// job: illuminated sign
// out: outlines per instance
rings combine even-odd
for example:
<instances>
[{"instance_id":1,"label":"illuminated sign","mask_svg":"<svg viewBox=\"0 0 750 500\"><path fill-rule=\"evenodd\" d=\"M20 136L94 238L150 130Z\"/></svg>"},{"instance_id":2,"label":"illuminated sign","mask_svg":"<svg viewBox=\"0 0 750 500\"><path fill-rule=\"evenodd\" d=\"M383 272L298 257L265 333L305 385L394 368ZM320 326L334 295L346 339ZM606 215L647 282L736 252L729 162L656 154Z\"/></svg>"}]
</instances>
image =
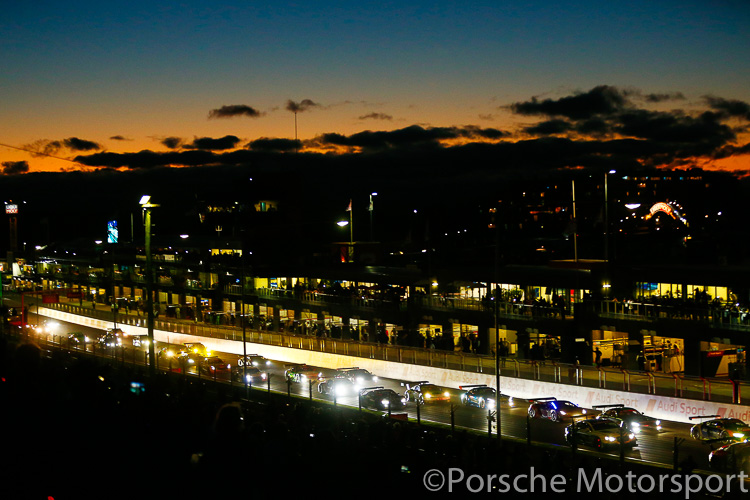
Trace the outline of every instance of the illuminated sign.
<instances>
[{"instance_id":1,"label":"illuminated sign","mask_svg":"<svg viewBox=\"0 0 750 500\"><path fill-rule=\"evenodd\" d=\"M665 213L674 219L678 219L673 209L669 204L662 202L658 202L651 207L647 216L645 216L645 219L649 219L653 216L658 212L662 212Z\"/></svg>"},{"instance_id":2,"label":"illuminated sign","mask_svg":"<svg viewBox=\"0 0 750 500\"><path fill-rule=\"evenodd\" d=\"M18 205L16 204L6 204L5 209L6 207L6 214L17 214L18 212Z\"/></svg>"},{"instance_id":3,"label":"illuminated sign","mask_svg":"<svg viewBox=\"0 0 750 500\"><path fill-rule=\"evenodd\" d=\"M108 221L107 226L107 243L118 243L119 239L119 234L117 225L117 221L113 220L114 221Z\"/></svg>"}]
</instances>

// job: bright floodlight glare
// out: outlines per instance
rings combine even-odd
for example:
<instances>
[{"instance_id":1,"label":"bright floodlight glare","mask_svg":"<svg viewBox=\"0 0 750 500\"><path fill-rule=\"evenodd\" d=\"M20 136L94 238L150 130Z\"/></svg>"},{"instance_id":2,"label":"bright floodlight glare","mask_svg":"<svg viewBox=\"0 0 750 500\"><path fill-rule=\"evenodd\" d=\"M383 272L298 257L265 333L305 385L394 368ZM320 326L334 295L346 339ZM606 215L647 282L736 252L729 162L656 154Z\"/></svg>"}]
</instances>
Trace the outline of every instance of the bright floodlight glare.
<instances>
[{"instance_id":1,"label":"bright floodlight glare","mask_svg":"<svg viewBox=\"0 0 750 500\"><path fill-rule=\"evenodd\" d=\"M182 239L186 239L190 236L186 234L181 234L180 237Z\"/></svg>"},{"instance_id":2,"label":"bright floodlight glare","mask_svg":"<svg viewBox=\"0 0 750 500\"><path fill-rule=\"evenodd\" d=\"M337 222L337 225L341 227L347 226L349 223L348 221L342 220Z\"/></svg>"},{"instance_id":3,"label":"bright floodlight glare","mask_svg":"<svg viewBox=\"0 0 750 500\"><path fill-rule=\"evenodd\" d=\"M143 195L140 200L139 203L141 205L149 204L151 196L149 195Z\"/></svg>"}]
</instances>

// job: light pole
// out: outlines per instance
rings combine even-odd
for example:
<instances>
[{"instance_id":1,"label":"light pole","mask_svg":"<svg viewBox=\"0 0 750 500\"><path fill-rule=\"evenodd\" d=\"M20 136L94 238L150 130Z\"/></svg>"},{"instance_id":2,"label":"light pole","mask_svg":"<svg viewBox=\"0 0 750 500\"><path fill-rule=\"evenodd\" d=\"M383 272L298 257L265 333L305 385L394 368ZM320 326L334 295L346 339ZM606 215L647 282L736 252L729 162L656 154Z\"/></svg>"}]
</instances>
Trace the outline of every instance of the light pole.
<instances>
[{"instance_id":1,"label":"light pole","mask_svg":"<svg viewBox=\"0 0 750 500\"><path fill-rule=\"evenodd\" d=\"M154 326L153 295L152 285L153 281L151 246L151 209L160 205L150 203L150 195L143 195L139 202L144 211L145 217L144 223L145 229L146 274L146 289L147 295L146 299L147 319L147 328L149 355L149 372L151 376L155 376L155 366L156 362L155 357Z\"/></svg>"},{"instance_id":2,"label":"light pole","mask_svg":"<svg viewBox=\"0 0 750 500\"><path fill-rule=\"evenodd\" d=\"M609 229L608 206L608 174L613 174L617 172L614 170L610 170L609 172L605 172L604 181L604 224L605 226L604 231L604 261L608 263L609 257Z\"/></svg>"},{"instance_id":3,"label":"light pole","mask_svg":"<svg viewBox=\"0 0 750 500\"><path fill-rule=\"evenodd\" d=\"M342 220L337 222L338 227L344 227L348 225L350 228L350 237L347 255L347 262L353 262L353 233L352 226L353 228L351 212L350 210L350 221Z\"/></svg>"},{"instance_id":4,"label":"light pole","mask_svg":"<svg viewBox=\"0 0 750 500\"><path fill-rule=\"evenodd\" d=\"M368 209L370 217L370 241L374 241L374 220L373 222L374 214L374 207L373 196L377 196L378 192L371 192L369 199L369 204Z\"/></svg>"}]
</instances>

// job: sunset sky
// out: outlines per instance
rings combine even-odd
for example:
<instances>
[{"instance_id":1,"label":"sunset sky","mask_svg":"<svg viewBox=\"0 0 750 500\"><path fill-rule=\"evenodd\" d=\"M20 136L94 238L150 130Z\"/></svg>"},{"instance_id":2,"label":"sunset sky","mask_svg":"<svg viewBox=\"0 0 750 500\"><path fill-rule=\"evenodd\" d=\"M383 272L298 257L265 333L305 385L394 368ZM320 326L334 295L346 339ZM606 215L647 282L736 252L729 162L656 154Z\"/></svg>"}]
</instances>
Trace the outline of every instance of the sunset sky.
<instances>
[{"instance_id":1,"label":"sunset sky","mask_svg":"<svg viewBox=\"0 0 750 500\"><path fill-rule=\"evenodd\" d=\"M301 151L361 151L397 147L416 135L445 147L468 142L516 143L544 138L565 138L580 144L628 139L643 147L630 159L645 164L750 169L750 4L746 1L620 1L334 2L147 2L133 0L126 2L12 2L4 6L0 22L0 164L5 175L64 169L139 168L137 152L170 153L205 151L217 156L238 149L269 149L282 153L292 153L296 119ZM172 154L162 164L180 165L182 156ZM595 154L608 155L602 146Z\"/></svg>"}]
</instances>

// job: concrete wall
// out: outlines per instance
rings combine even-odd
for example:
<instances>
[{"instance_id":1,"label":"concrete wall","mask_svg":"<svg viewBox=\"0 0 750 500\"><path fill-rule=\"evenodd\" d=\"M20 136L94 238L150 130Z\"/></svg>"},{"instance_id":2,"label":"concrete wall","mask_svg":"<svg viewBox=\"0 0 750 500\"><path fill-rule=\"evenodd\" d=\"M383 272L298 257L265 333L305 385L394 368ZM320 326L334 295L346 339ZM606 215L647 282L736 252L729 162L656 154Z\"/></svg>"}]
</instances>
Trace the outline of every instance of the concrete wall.
<instances>
[{"instance_id":1,"label":"concrete wall","mask_svg":"<svg viewBox=\"0 0 750 500\"><path fill-rule=\"evenodd\" d=\"M501 393L524 399L547 397L569 400L587 408L602 404L625 404L656 418L693 424L688 417L698 415L718 415L750 421L750 406L632 393L506 377L501 377ZM377 375L405 381L428 380L433 383L454 388L470 384L485 384L495 387L495 375L452 370L304 350L247 342L247 354L259 354L271 359L291 363L302 363L329 368L357 366L368 370ZM232 353L240 355L243 351L241 342L155 330L154 337L156 341L175 343L190 342L201 342L210 350ZM59 320L100 329L112 328L112 322L99 320L41 307L38 314ZM146 328L127 325L118 325L126 334L147 335Z\"/></svg>"}]
</instances>

